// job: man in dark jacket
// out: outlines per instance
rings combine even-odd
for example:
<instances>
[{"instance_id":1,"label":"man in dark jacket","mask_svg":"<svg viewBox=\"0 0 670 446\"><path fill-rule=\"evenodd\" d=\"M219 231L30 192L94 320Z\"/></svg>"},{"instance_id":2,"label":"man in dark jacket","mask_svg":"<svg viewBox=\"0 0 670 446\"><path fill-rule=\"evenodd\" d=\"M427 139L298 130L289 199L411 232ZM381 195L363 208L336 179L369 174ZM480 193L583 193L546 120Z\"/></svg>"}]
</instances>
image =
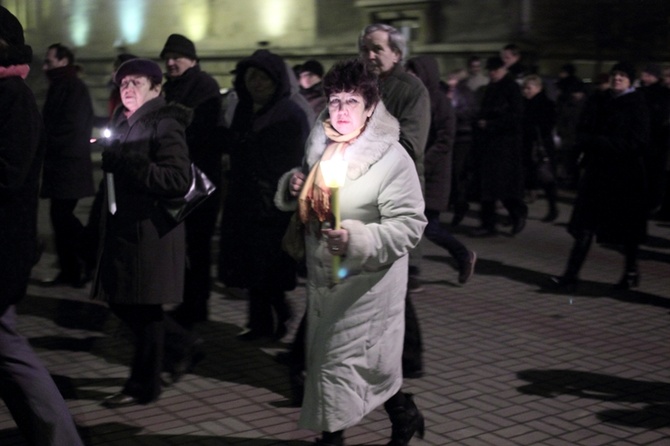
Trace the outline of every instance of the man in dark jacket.
<instances>
[{"instance_id":1,"label":"man in dark jacket","mask_svg":"<svg viewBox=\"0 0 670 446\"><path fill-rule=\"evenodd\" d=\"M26 339L16 331L16 303L25 296L31 269L37 258L37 210L39 175L44 153L42 121L33 94L23 80L28 74L32 53L30 46L25 45L22 26L8 10L0 6L0 106L0 282L3 288L0 297L0 394L29 445L57 446L62 445L82 445L70 412L54 382Z\"/></svg>"},{"instance_id":2,"label":"man in dark jacket","mask_svg":"<svg viewBox=\"0 0 670 446\"><path fill-rule=\"evenodd\" d=\"M221 184L222 166L222 147L217 135L222 100L217 82L212 76L201 70L193 41L179 34L173 34L168 37L160 56L165 62L167 70L167 81L163 87L164 95L167 102L180 104L193 110L193 120L186 129L186 138L191 161L203 171L215 185ZM206 321L208 317L208 302L211 286L210 270L211 260L211 243L220 207L220 193L218 189L188 216L185 222L187 242L187 267L185 281L183 302L173 314L176 320L188 329L198 322Z\"/></svg>"},{"instance_id":3,"label":"man in dark jacket","mask_svg":"<svg viewBox=\"0 0 670 446\"><path fill-rule=\"evenodd\" d=\"M522 139L522 119L523 99L519 87L510 75L500 57L492 57L487 60L486 66L491 81L485 91L479 114L475 124L474 150L480 186L481 216L481 227L472 232L474 236L491 236L497 234L495 209L496 201L500 200L508 211L512 224L512 235L519 233L526 225L527 207L523 201L523 177L521 149Z\"/></svg>"},{"instance_id":4,"label":"man in dark jacket","mask_svg":"<svg viewBox=\"0 0 670 446\"><path fill-rule=\"evenodd\" d=\"M300 86L300 94L305 98L312 108L316 117L320 114L328 103L323 90L322 78L324 73L324 69L321 63L314 59L310 59L300 66L298 70L298 79Z\"/></svg>"},{"instance_id":5,"label":"man in dark jacket","mask_svg":"<svg viewBox=\"0 0 670 446\"><path fill-rule=\"evenodd\" d=\"M406 52L406 42L402 33L394 27L384 24L372 24L363 29L358 40L360 56L371 64L379 76L382 99L388 111L400 122L400 142L410 155L414 161L423 189L425 189L424 172L424 156L431 120L430 98L427 90L420 80L405 71L402 62L403 57ZM420 246L410 252L408 294L406 313L406 325L405 348L403 355L403 372L406 377L417 377L422 375L421 343L420 330L409 295L409 293L423 291L419 279L421 254Z\"/></svg>"},{"instance_id":6,"label":"man in dark jacket","mask_svg":"<svg viewBox=\"0 0 670 446\"><path fill-rule=\"evenodd\" d=\"M74 213L79 199L94 195L94 190L90 149L90 140L94 116L90 97L87 87L78 76L79 69L74 63L74 56L68 48L57 43L50 46L44 60L43 69L50 83L43 111L43 116L46 132L46 151L43 170L41 197L50 199L50 216L53 228L55 246L61 272L54 278L43 283L47 285L68 285L81 288L90 278L85 270L84 239L84 227Z\"/></svg>"}]
</instances>

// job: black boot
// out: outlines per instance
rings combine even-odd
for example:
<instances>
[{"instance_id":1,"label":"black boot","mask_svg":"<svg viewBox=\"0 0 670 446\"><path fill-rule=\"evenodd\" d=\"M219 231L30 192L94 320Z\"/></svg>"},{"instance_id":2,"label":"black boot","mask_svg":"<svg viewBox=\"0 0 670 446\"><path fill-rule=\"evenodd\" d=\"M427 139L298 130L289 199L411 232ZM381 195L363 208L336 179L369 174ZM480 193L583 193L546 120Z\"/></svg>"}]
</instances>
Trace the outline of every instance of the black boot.
<instances>
[{"instance_id":1,"label":"black boot","mask_svg":"<svg viewBox=\"0 0 670 446\"><path fill-rule=\"evenodd\" d=\"M322 437L317 439L314 444L317 446L344 446L343 431L342 430L334 432L322 432Z\"/></svg>"},{"instance_id":2,"label":"black boot","mask_svg":"<svg viewBox=\"0 0 670 446\"><path fill-rule=\"evenodd\" d=\"M559 215L557 205L557 188L555 184L550 186L545 189L545 193L547 198L549 207L548 212L545 217L540 221L544 222L552 222L557 219L558 215Z\"/></svg>"},{"instance_id":3,"label":"black boot","mask_svg":"<svg viewBox=\"0 0 670 446\"><path fill-rule=\"evenodd\" d=\"M639 286L639 276L637 259L639 248L637 244L633 243L628 243L624 245L625 265L625 270L623 275L619 282L614 287L615 290L628 290Z\"/></svg>"},{"instance_id":4,"label":"black boot","mask_svg":"<svg viewBox=\"0 0 670 446\"><path fill-rule=\"evenodd\" d=\"M424 418L413 401L413 396L410 394L405 394L399 392L383 405L392 423L392 433L391 440L387 446L407 446L416 432L420 438L424 438L425 428Z\"/></svg>"},{"instance_id":5,"label":"black boot","mask_svg":"<svg viewBox=\"0 0 670 446\"><path fill-rule=\"evenodd\" d=\"M555 276L550 278L551 282L551 288L559 292L573 293L576 292L579 280L578 279L579 272L589 251L593 236L591 232L586 232L576 238L569 257L565 272L562 276Z\"/></svg>"}]
</instances>

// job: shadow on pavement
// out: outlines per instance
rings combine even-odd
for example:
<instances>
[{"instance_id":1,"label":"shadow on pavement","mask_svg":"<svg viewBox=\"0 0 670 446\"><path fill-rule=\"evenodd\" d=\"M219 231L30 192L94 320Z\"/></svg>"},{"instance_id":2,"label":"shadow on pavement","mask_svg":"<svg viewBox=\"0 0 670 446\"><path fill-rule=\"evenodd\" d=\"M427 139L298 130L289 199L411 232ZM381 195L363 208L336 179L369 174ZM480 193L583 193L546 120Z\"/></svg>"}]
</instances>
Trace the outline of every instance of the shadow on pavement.
<instances>
[{"instance_id":1,"label":"shadow on pavement","mask_svg":"<svg viewBox=\"0 0 670 446\"><path fill-rule=\"evenodd\" d=\"M599 420L608 423L634 427L656 429L670 426L670 383L641 381L596 373L570 370L527 370L517 373L518 378L531 383L517 388L520 393L548 398L552 398L562 395L571 395L581 398L612 402L617 402L639 404L645 404L643 408L631 410L627 404L626 409L609 409L596 414Z\"/></svg>"}]
</instances>

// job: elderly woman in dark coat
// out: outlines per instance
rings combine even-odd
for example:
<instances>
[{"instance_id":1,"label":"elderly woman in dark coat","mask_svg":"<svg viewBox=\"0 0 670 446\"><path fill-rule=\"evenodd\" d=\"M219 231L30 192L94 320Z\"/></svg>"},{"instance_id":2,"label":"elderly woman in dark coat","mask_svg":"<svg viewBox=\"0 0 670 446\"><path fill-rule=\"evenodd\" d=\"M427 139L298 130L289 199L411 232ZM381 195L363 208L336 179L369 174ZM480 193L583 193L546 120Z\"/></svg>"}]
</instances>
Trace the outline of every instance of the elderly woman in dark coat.
<instances>
[{"instance_id":1,"label":"elderly woman in dark coat","mask_svg":"<svg viewBox=\"0 0 670 446\"><path fill-rule=\"evenodd\" d=\"M594 95L586 104L577 130L579 147L583 154L583 174L567 231L575 238L564 275L552 278L553 287L567 291L574 291L578 283L578 275L590 247L594 234L598 242L623 245L625 257L624 274L616 286L619 290L639 286L639 277L637 263L638 246L646 238L647 209L645 200L646 186L643 159L648 148L649 128L649 119L644 97L631 85L635 78L634 68L626 62L615 64L610 73L610 91L600 95Z\"/></svg>"},{"instance_id":2,"label":"elderly woman in dark coat","mask_svg":"<svg viewBox=\"0 0 670 446\"><path fill-rule=\"evenodd\" d=\"M190 118L188 110L180 106L167 105L160 95L162 72L158 65L148 59L133 59L121 65L115 74L115 82L119 84L124 107L118 108L113 119L113 140L103 153L102 169L113 176L116 211L111 210L112 205L103 207L101 242L97 272L92 292L94 297L107 301L114 313L130 327L136 338L136 349L129 378L121 392L107 399L103 404L112 407L139 403L146 404L157 399L161 390L160 372L163 365L166 332L180 336L180 342L170 342L169 348L183 347L183 358L189 346L188 334L164 314L162 305L181 302L184 282L185 262L185 237L183 224L172 225L157 203L162 198L168 199L183 196L190 186L190 163L184 132ZM106 203L113 203L109 180L105 188Z\"/></svg>"},{"instance_id":3,"label":"elderly woman in dark coat","mask_svg":"<svg viewBox=\"0 0 670 446\"><path fill-rule=\"evenodd\" d=\"M231 159L230 183L224 210L222 225L219 277L227 286L246 288L249 292L249 319L247 329L240 334L241 340L252 340L264 337L282 338L286 331L286 323L290 317L290 311L285 300L285 291L295 288L296 278L296 264L281 248L281 240L291 216L291 212L282 212L275 207L273 201L277 183L281 175L302 162L305 141L309 132L309 124L305 113L290 97L290 85L285 62L281 57L266 50L259 50L237 64L235 89L239 97L232 122L227 146Z\"/></svg>"}]
</instances>

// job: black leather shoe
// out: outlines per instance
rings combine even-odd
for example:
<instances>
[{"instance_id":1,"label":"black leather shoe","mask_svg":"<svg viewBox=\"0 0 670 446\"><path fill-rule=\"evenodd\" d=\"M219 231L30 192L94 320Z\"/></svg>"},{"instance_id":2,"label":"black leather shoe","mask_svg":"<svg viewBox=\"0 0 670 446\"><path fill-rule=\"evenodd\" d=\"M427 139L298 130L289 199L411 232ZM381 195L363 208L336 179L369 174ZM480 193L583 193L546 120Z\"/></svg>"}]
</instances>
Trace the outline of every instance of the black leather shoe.
<instances>
[{"instance_id":1,"label":"black leather shoe","mask_svg":"<svg viewBox=\"0 0 670 446\"><path fill-rule=\"evenodd\" d=\"M554 291L559 292L570 294L575 293L579 282L577 278L564 276L551 276L549 282L549 288Z\"/></svg>"},{"instance_id":2,"label":"black leather shoe","mask_svg":"<svg viewBox=\"0 0 670 446\"><path fill-rule=\"evenodd\" d=\"M633 288L637 288L639 285L639 274L636 272L629 272L625 273L618 283L613 286L614 290L629 290Z\"/></svg>"},{"instance_id":3,"label":"black leather shoe","mask_svg":"<svg viewBox=\"0 0 670 446\"><path fill-rule=\"evenodd\" d=\"M44 287L69 286L75 288L83 288L90 279L82 275L75 277L67 275L61 272L55 277L51 279L47 279L40 282L40 285Z\"/></svg>"},{"instance_id":4,"label":"black leather shoe","mask_svg":"<svg viewBox=\"0 0 670 446\"><path fill-rule=\"evenodd\" d=\"M557 209L551 209L541 221L546 223L555 221L558 217L559 214Z\"/></svg>"},{"instance_id":5,"label":"black leather shoe","mask_svg":"<svg viewBox=\"0 0 670 446\"><path fill-rule=\"evenodd\" d=\"M462 263L459 267L459 271L458 282L461 284L465 284L470 278L474 273L475 266L477 258L477 254L473 251L469 251L468 255L468 259Z\"/></svg>"},{"instance_id":6,"label":"black leather shoe","mask_svg":"<svg viewBox=\"0 0 670 446\"><path fill-rule=\"evenodd\" d=\"M190 373L195 367L195 366L205 358L205 354L201 348L203 341L202 339L198 338L188 349L185 353L182 358L172 364L169 371L169 377L163 377L162 380L165 385L168 386L177 382L187 373Z\"/></svg>"},{"instance_id":7,"label":"black leather shoe","mask_svg":"<svg viewBox=\"0 0 670 446\"><path fill-rule=\"evenodd\" d=\"M250 329L246 329L240 333L236 337L237 339L243 341L254 341L264 339L270 339L274 337L274 333L266 333L255 330Z\"/></svg>"},{"instance_id":8,"label":"black leather shoe","mask_svg":"<svg viewBox=\"0 0 670 446\"><path fill-rule=\"evenodd\" d=\"M470 232L470 236L475 237L494 237L498 235L497 229L493 228L480 227L474 229Z\"/></svg>"},{"instance_id":9,"label":"black leather shoe","mask_svg":"<svg viewBox=\"0 0 670 446\"><path fill-rule=\"evenodd\" d=\"M526 217L520 217L514 221L512 225L511 234L511 235L515 235L519 233L525 228L526 224Z\"/></svg>"},{"instance_id":10,"label":"black leather shoe","mask_svg":"<svg viewBox=\"0 0 670 446\"><path fill-rule=\"evenodd\" d=\"M109 408L115 408L129 406L133 405L140 404L139 400L135 397L122 393L117 393L105 399L101 404L103 406Z\"/></svg>"}]
</instances>

